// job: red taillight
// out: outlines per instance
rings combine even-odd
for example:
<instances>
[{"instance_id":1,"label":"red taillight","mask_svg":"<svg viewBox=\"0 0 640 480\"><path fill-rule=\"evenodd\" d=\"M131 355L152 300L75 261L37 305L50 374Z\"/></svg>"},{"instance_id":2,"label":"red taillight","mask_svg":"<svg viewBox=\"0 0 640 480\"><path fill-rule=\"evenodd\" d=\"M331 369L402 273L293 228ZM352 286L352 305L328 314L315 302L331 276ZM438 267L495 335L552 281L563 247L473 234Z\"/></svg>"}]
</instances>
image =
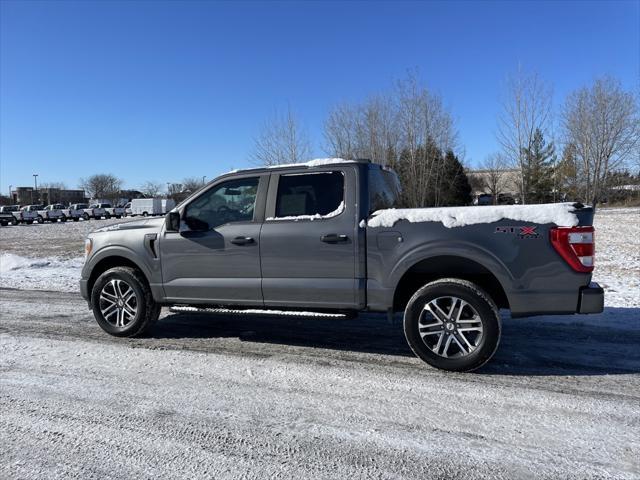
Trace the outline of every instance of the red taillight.
<instances>
[{"instance_id":1,"label":"red taillight","mask_svg":"<svg viewBox=\"0 0 640 480\"><path fill-rule=\"evenodd\" d=\"M551 243L555 249L562 257L574 270L585 273L592 272L594 267L595 242L594 233L594 227L589 226L587 227L555 227L550 230Z\"/></svg>"}]
</instances>

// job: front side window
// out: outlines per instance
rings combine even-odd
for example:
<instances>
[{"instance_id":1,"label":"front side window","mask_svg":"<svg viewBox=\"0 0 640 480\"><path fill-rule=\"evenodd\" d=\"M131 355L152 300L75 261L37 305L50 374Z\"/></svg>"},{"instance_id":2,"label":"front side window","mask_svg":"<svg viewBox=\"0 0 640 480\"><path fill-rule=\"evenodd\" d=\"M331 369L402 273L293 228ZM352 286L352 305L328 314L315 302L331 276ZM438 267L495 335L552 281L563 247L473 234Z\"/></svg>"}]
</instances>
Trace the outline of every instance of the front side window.
<instances>
[{"instance_id":1,"label":"front side window","mask_svg":"<svg viewBox=\"0 0 640 480\"><path fill-rule=\"evenodd\" d=\"M301 217L326 217L338 215L344 206L343 200L344 196L344 176L342 172L321 172L310 174L301 174L283 175L279 177L276 205L276 218Z\"/></svg>"},{"instance_id":2,"label":"front side window","mask_svg":"<svg viewBox=\"0 0 640 480\"><path fill-rule=\"evenodd\" d=\"M254 213L259 180L259 176L228 181L212 188L187 205L184 217L185 224L192 230L209 230L226 223L244 221L252 221Z\"/></svg>"}]
</instances>

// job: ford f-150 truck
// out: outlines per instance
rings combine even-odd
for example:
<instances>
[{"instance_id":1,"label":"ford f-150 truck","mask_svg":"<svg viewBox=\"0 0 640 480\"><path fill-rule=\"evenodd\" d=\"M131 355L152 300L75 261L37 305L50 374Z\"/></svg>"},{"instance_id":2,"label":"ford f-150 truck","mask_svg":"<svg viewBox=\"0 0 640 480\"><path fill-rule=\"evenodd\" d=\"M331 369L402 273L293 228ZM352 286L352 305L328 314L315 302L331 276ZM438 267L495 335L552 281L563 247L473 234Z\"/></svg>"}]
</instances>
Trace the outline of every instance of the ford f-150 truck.
<instances>
[{"instance_id":1,"label":"ford f-150 truck","mask_svg":"<svg viewBox=\"0 0 640 480\"><path fill-rule=\"evenodd\" d=\"M21 220L20 212L19 211L19 207L15 205L8 206L0 206L0 219L3 226L11 224L12 225L17 225Z\"/></svg>"},{"instance_id":2,"label":"ford f-150 truck","mask_svg":"<svg viewBox=\"0 0 640 480\"><path fill-rule=\"evenodd\" d=\"M593 209L578 204L396 209L400 189L395 172L367 161L319 160L304 164L245 170L223 175L200 189L162 218L141 220L105 227L94 232L85 240L86 258L79 286L100 327L114 336L134 336L146 333L157 319L162 305L228 306L354 312L404 312L404 332L409 345L418 357L437 368L462 372L479 368L492 357L499 343L501 328L499 309L510 309L512 317L548 314L594 313L603 311L603 290L591 281L594 256Z\"/></svg>"}]
</instances>

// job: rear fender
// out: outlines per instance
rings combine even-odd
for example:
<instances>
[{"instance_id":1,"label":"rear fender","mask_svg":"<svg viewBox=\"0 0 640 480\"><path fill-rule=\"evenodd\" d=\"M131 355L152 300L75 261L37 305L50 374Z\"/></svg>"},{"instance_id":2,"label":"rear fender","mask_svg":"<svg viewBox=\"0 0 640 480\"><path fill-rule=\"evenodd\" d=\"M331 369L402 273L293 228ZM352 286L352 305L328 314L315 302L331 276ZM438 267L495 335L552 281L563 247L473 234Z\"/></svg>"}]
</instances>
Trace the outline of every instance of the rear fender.
<instances>
[{"instance_id":1,"label":"rear fender","mask_svg":"<svg viewBox=\"0 0 640 480\"><path fill-rule=\"evenodd\" d=\"M491 252L473 243L461 241L454 242L448 241L442 241L423 244L409 251L399 259L390 272L387 282L387 286L390 297L387 304L393 304L393 297L396 289L401 279L413 266L422 261L438 257L455 257L479 264L495 276L509 299L510 293L509 286L514 284L513 277L502 261ZM445 277L448 272L442 272Z\"/></svg>"}]
</instances>

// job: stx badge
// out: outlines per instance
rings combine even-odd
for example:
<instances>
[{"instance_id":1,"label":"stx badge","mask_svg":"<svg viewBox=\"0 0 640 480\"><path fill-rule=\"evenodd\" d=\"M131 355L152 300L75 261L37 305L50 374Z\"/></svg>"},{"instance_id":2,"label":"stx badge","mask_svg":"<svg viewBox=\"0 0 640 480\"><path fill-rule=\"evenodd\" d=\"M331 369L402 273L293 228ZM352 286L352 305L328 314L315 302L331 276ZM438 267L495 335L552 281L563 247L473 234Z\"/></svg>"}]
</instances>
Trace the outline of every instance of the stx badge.
<instances>
[{"instance_id":1,"label":"stx badge","mask_svg":"<svg viewBox=\"0 0 640 480\"><path fill-rule=\"evenodd\" d=\"M536 231L537 227L535 226L497 226L494 233L514 234L521 238L538 238L540 234Z\"/></svg>"}]
</instances>

